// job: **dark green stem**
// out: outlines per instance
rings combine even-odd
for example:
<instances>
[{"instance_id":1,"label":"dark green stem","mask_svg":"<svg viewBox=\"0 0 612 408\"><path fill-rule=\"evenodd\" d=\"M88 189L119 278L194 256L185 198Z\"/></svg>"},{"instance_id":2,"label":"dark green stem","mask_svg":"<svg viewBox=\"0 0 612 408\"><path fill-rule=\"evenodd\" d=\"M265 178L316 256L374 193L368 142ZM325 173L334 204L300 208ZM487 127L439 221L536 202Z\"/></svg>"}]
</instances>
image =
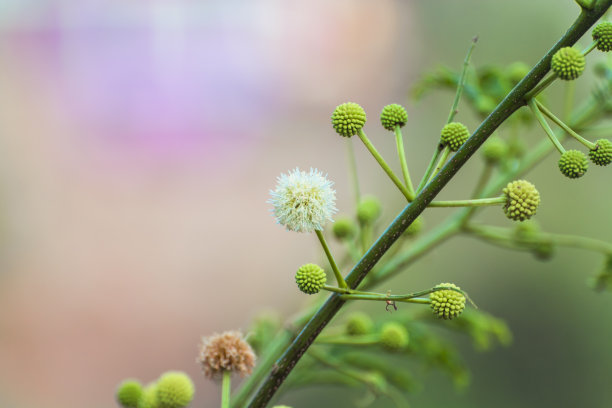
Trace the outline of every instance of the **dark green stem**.
<instances>
[{"instance_id":1,"label":"dark green stem","mask_svg":"<svg viewBox=\"0 0 612 408\"><path fill-rule=\"evenodd\" d=\"M535 66L513 89L486 119L481 124L474 133L437 175L394 220L381 236L354 267L347 277L346 282L350 288L356 288L385 253L452 178L467 161L496 129L502 123L519 108L525 104L525 95L536 86L548 72L552 55L562 47L573 45L603 14L612 4L612 0L601 0L588 11L583 10L577 19L562 37ZM332 294L305 326L297 337L278 360L267 379L257 391L249 405L249 408L261 408L265 407L288 375L322 330L332 319L344 303L339 294ZM470 209L462 212L474 210Z\"/></svg>"}]
</instances>

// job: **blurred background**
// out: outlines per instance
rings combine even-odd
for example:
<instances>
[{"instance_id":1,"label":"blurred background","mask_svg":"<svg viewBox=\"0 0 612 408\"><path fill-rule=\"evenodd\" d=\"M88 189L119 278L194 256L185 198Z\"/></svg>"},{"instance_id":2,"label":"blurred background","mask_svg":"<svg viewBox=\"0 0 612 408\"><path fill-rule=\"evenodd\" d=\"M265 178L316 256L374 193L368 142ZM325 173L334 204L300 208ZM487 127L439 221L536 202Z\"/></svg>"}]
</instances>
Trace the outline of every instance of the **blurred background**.
<instances>
[{"instance_id":1,"label":"blurred background","mask_svg":"<svg viewBox=\"0 0 612 408\"><path fill-rule=\"evenodd\" d=\"M406 148L413 178L422 176L454 98L452 92L436 92L417 104L408 95L419 76L441 64L459 69L473 35L481 36L471 60L474 66L522 61L532 66L567 29L579 11L573 0L516 0L511 2L354 0L291 2L276 0L144 1L0 0L0 325L0 406L20 408L114 407L115 385L128 376L151 382L167 369L187 371L197 384L195 406L213 407L219 404L220 387L202 376L195 360L200 336L232 329L246 329L259 310L276 309L286 318L300 310L307 301L294 285L295 268L321 255L314 235L290 233L275 223L266 200L278 174L296 167L322 169L336 184L340 212L353 212L344 143L331 129L329 118L335 106L348 100L360 103L368 114L367 132L380 151L394 163L394 140L376 123L381 107L392 102L407 106ZM585 283L601 264L601 256L580 250L562 250L548 263L540 263L527 253L513 253L463 237L450 241L393 282L394 292L405 292L452 280L466 289L482 308L507 321L514 334L514 345L483 355L460 343L472 372L472 386L458 394L446 377L428 376L422 391L411 398L415 406L573 406L606 407L612 406L611 372L612 296L594 293ZM587 176L576 182L561 177L552 156L529 175L544 199L537 219L545 230L612 240L610 169L592 166ZM360 144L355 143L363 192L383 198L385 219L391 220L403 206L402 198ZM474 158L442 193L444 199L466 198L483 164ZM344 396L341 391L326 388L286 394L281 401L297 408ZM429 228L451 211L433 209L424 215ZM593 79L581 78L577 86L577 100L589 94ZM478 122L461 104L458 118L474 130ZM508 226L492 208L488 220ZM537 129L527 137L537 142L545 136ZM551 87L552 102L560 85Z\"/></svg>"}]
</instances>

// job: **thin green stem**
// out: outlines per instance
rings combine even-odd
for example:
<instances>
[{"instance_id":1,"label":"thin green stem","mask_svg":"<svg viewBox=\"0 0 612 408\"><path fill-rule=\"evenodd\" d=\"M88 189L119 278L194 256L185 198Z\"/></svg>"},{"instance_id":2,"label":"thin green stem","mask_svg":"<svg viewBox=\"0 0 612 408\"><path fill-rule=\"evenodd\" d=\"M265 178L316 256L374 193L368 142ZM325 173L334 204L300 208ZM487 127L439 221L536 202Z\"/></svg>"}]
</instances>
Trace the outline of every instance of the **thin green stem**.
<instances>
[{"instance_id":1,"label":"thin green stem","mask_svg":"<svg viewBox=\"0 0 612 408\"><path fill-rule=\"evenodd\" d=\"M588 148L589 150L595 149L596 145L584 138L578 134L567 125L560 119L556 116L540 102L535 99L534 100L540 111L554 122L566 132Z\"/></svg>"},{"instance_id":2,"label":"thin green stem","mask_svg":"<svg viewBox=\"0 0 612 408\"><path fill-rule=\"evenodd\" d=\"M428 207L472 207L493 206L498 205L505 204L506 199L503 195L499 197L489 198L462 200L438 201L433 201L429 203Z\"/></svg>"},{"instance_id":3,"label":"thin green stem","mask_svg":"<svg viewBox=\"0 0 612 408\"><path fill-rule=\"evenodd\" d=\"M440 156L437 164L435 168L435 169L431 175L430 180L434 178L439 172L448 159L450 152L450 148L447 146L445 146Z\"/></svg>"},{"instance_id":4,"label":"thin green stem","mask_svg":"<svg viewBox=\"0 0 612 408\"><path fill-rule=\"evenodd\" d=\"M330 250L324 237L322 231L316 230L316 234L323 248L331 267L333 271L339 287L346 288L347 284L342 276Z\"/></svg>"},{"instance_id":5,"label":"thin green stem","mask_svg":"<svg viewBox=\"0 0 612 408\"><path fill-rule=\"evenodd\" d=\"M341 294L343 299L354 299L375 300L388 301L386 300L399 301L406 301L426 295L441 290L451 290L463 294L465 292L450 286L439 286L432 288L408 294L400 295L395 295L371 292L349 289L333 287L325 285L321 289Z\"/></svg>"},{"instance_id":6,"label":"thin green stem","mask_svg":"<svg viewBox=\"0 0 612 408\"><path fill-rule=\"evenodd\" d=\"M592 51L596 48L597 44L597 41L593 41L591 45L586 48L582 53L585 57L586 56Z\"/></svg>"},{"instance_id":7,"label":"thin green stem","mask_svg":"<svg viewBox=\"0 0 612 408\"><path fill-rule=\"evenodd\" d=\"M553 144L561 154L564 154L566 150L564 148L561 144L548 124L542 114L538 108L537 104L535 99L529 99L528 105L532 112L547 135Z\"/></svg>"},{"instance_id":8,"label":"thin green stem","mask_svg":"<svg viewBox=\"0 0 612 408\"><path fill-rule=\"evenodd\" d=\"M414 198L414 197L407 188L400 180L395 174L370 141L364 131L361 128L358 133L358 134L363 143L373 156L385 172L402 193L410 203Z\"/></svg>"},{"instance_id":9,"label":"thin green stem","mask_svg":"<svg viewBox=\"0 0 612 408\"><path fill-rule=\"evenodd\" d=\"M612 4L612 0L599 0L589 11L583 11L563 36L536 65L510 92L481 124L472 136L451 159L434 179L425 186L412 203L405 207L380 237L353 268L346 280L349 287L356 288L386 252L454 176L467 161L495 130L511 115L524 104L526 94L538 84L549 70L552 55L562 47L573 45L603 14ZM332 294L304 326L298 336L288 348L284 350L266 379L257 390L248 406L250 408L261 408L265 407L299 360L323 329L332 319L344 303L337 294ZM416 250L408 251L389 262L389 268L381 269L375 279L371 279L369 284L388 278L402 270L407 261L412 262L421 256L440 242L456 233L464 221L474 211L473 207L462 210L423 237ZM520 166L504 175L486 188L484 194L494 194L512 177L539 162L550 150L550 143L533 149ZM594 103L589 109L596 114L602 109ZM593 116L584 114L585 121Z\"/></svg>"},{"instance_id":10,"label":"thin green stem","mask_svg":"<svg viewBox=\"0 0 612 408\"><path fill-rule=\"evenodd\" d=\"M478 35L472 39L471 44L466 55L464 59L462 71L460 79L458 83L456 92L455 97L446 123L450 123L453 121L454 117L458 111L458 106L465 83L466 76L472 52L478 40Z\"/></svg>"},{"instance_id":11,"label":"thin green stem","mask_svg":"<svg viewBox=\"0 0 612 408\"><path fill-rule=\"evenodd\" d=\"M360 190L358 175L356 162L354 149L353 145L352 138L348 138L346 142L347 148L347 155L349 167L349 173L351 176L353 190L355 201L355 205L358 206L359 204L361 195Z\"/></svg>"},{"instance_id":12,"label":"thin green stem","mask_svg":"<svg viewBox=\"0 0 612 408\"><path fill-rule=\"evenodd\" d=\"M562 246L589 250L607 255L612 255L612 243L596 239L568 234L561 234L541 232L532 238L524 238L516 237L512 229L491 226L479 225L468 225L464 230L480 238L496 241L502 241L515 242L521 244L535 244L543 241Z\"/></svg>"},{"instance_id":13,"label":"thin green stem","mask_svg":"<svg viewBox=\"0 0 612 408\"><path fill-rule=\"evenodd\" d=\"M558 77L556 73L551 73L549 77L548 77L539 84L531 91L526 94L524 100L528 101L530 99L534 98L550 85L553 81L557 79Z\"/></svg>"},{"instance_id":14,"label":"thin green stem","mask_svg":"<svg viewBox=\"0 0 612 408\"><path fill-rule=\"evenodd\" d=\"M435 168L436 163L443 149L438 145L426 170L417 188L416 193L420 193L425 186L429 180L431 176L431 174Z\"/></svg>"},{"instance_id":15,"label":"thin green stem","mask_svg":"<svg viewBox=\"0 0 612 408\"><path fill-rule=\"evenodd\" d=\"M379 343L380 339L378 335L371 335L367 336L350 336L352 337L344 336L319 336L314 344L348 345L374 345Z\"/></svg>"},{"instance_id":16,"label":"thin green stem","mask_svg":"<svg viewBox=\"0 0 612 408\"><path fill-rule=\"evenodd\" d=\"M387 298L376 296L371 295L350 294L340 295L341 300L360 300L383 301L390 301L390 300L394 301L410 303L431 303L429 299L416 298L396 299Z\"/></svg>"},{"instance_id":17,"label":"thin green stem","mask_svg":"<svg viewBox=\"0 0 612 408\"><path fill-rule=\"evenodd\" d=\"M227 370L223 370L222 389L222 395L221 408L230 408L230 401L231 379L231 371Z\"/></svg>"},{"instance_id":18,"label":"thin green stem","mask_svg":"<svg viewBox=\"0 0 612 408\"><path fill-rule=\"evenodd\" d=\"M406 186L412 197L414 197L414 190L411 179L410 177L406 159L402 134L400 126L396 126L395 128L396 142L398 153L404 180Z\"/></svg>"}]
</instances>

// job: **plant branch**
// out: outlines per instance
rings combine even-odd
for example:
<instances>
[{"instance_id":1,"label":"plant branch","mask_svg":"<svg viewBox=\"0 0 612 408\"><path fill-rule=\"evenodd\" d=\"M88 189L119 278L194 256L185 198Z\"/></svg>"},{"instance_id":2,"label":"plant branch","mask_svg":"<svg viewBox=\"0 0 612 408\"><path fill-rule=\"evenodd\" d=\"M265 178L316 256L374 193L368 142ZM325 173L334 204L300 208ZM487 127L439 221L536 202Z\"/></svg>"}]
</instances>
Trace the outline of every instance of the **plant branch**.
<instances>
[{"instance_id":1,"label":"plant branch","mask_svg":"<svg viewBox=\"0 0 612 408\"><path fill-rule=\"evenodd\" d=\"M582 11L576 20L563 36L513 89L485 120L438 174L393 221L381 236L366 253L347 276L346 281L350 288L356 288L391 246L402 234L485 141L512 113L525 104L525 95L536 86L548 72L552 55L560 48L573 45L603 14L612 4L612 0L602 0L594 5L592 9ZM314 315L279 359L271 371L269 376L259 388L248 406L252 408L261 408L265 407L294 367L322 330L332 319L344 303L339 294L332 294Z\"/></svg>"}]
</instances>

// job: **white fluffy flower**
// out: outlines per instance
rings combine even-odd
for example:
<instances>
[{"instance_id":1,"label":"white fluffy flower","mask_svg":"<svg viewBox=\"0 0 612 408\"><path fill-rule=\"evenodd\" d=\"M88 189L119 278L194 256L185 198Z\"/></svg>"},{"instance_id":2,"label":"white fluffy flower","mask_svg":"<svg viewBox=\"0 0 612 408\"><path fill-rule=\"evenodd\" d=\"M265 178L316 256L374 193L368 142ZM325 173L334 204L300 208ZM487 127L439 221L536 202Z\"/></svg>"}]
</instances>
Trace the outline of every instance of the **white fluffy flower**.
<instances>
[{"instance_id":1,"label":"white fluffy flower","mask_svg":"<svg viewBox=\"0 0 612 408\"><path fill-rule=\"evenodd\" d=\"M337 211L335 207L335 191L332 187L333 183L326 178L323 174L316 169L311 168L309 172L301 171L297 168L286 175L282 174L277 178L278 182L275 190L269 191L272 197L268 202L274 206L273 213L278 223L284 225L288 230L300 232L310 232L323 229L323 225Z\"/></svg>"}]
</instances>

